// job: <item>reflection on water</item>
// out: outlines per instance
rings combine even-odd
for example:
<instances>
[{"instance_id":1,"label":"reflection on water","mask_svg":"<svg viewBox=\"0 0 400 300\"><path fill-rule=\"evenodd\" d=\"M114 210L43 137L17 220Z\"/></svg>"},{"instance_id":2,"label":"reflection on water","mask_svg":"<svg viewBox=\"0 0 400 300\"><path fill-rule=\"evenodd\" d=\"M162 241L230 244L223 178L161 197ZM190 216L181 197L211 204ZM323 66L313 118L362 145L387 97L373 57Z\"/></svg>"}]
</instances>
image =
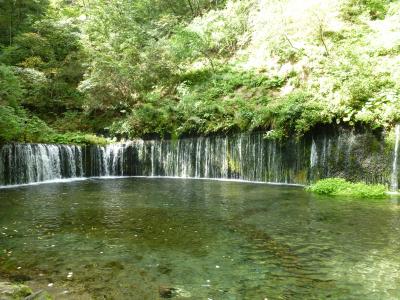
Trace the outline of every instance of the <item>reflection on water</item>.
<instances>
[{"instance_id":1,"label":"reflection on water","mask_svg":"<svg viewBox=\"0 0 400 300\"><path fill-rule=\"evenodd\" d=\"M0 190L0 277L27 276L32 279L31 284L46 288L60 299L158 299L160 290L173 287L177 299L388 299L400 299L400 210L395 201L368 201L317 197L307 194L299 187L283 187L246 183L197 180L127 178L110 180L92 180Z\"/></svg>"}]
</instances>

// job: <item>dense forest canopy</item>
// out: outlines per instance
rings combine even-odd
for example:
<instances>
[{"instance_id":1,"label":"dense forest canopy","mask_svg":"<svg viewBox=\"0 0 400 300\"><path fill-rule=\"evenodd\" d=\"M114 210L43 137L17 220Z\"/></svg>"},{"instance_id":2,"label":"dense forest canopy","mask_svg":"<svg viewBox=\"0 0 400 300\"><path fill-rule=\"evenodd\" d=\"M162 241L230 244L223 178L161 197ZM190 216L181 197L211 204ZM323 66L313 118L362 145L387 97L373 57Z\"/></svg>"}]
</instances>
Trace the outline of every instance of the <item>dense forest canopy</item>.
<instances>
[{"instance_id":1,"label":"dense forest canopy","mask_svg":"<svg viewBox=\"0 0 400 300\"><path fill-rule=\"evenodd\" d=\"M61 143L100 143L105 141L95 135L130 138L150 136L175 137L191 134L207 134L259 130L263 130L267 138L283 138L290 135L300 136L317 125L328 124L364 125L370 128L391 128L400 118L400 1L380 0L235 0L112 0L1 0L0 5L0 141L54 142Z\"/></svg>"}]
</instances>

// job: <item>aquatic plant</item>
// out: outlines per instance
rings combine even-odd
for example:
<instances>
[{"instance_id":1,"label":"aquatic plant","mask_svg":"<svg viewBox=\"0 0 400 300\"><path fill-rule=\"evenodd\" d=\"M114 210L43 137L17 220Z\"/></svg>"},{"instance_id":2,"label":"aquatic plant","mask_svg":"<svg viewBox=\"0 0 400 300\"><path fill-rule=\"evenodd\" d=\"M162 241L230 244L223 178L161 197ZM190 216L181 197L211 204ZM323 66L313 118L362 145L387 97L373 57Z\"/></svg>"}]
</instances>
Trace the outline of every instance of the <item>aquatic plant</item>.
<instances>
[{"instance_id":1,"label":"aquatic plant","mask_svg":"<svg viewBox=\"0 0 400 300\"><path fill-rule=\"evenodd\" d=\"M323 195L342 196L350 196L366 198L376 198L385 197L387 194L387 190L385 186L381 184L366 184L361 182L353 183L341 178L326 178L318 181L310 186L306 187L307 190L314 193Z\"/></svg>"}]
</instances>

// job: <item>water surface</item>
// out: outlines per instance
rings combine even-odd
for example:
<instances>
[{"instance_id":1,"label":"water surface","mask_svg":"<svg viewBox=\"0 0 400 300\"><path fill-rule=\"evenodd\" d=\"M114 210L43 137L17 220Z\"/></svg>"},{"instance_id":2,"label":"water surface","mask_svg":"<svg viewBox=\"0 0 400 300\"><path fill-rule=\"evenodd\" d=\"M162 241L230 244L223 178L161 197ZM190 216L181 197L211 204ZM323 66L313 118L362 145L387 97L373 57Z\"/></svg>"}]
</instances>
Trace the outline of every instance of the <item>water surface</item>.
<instances>
[{"instance_id":1,"label":"water surface","mask_svg":"<svg viewBox=\"0 0 400 300\"><path fill-rule=\"evenodd\" d=\"M176 288L176 299L394 299L400 299L400 207L391 200L369 201L314 196L304 192L302 188L261 184L201 180L126 178L113 180L97 179L65 183L57 183L0 190L0 277L30 280L33 286L44 287L61 299L158 299L160 289Z\"/></svg>"}]
</instances>

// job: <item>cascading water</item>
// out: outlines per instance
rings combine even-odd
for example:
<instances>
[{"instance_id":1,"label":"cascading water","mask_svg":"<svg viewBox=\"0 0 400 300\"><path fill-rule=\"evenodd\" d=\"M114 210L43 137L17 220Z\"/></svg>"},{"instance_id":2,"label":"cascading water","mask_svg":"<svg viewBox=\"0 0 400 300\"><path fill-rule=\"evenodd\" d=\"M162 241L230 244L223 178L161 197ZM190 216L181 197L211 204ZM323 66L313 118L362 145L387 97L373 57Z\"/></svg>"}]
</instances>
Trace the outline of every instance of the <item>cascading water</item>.
<instances>
[{"instance_id":1,"label":"cascading water","mask_svg":"<svg viewBox=\"0 0 400 300\"><path fill-rule=\"evenodd\" d=\"M400 125L396 125L395 130L395 145L394 154L391 177L391 189L394 193L395 192L398 190L398 153L400 141Z\"/></svg>"},{"instance_id":2,"label":"cascading water","mask_svg":"<svg viewBox=\"0 0 400 300\"><path fill-rule=\"evenodd\" d=\"M0 184L5 185L30 183L64 178L83 177L83 159L81 147L76 146L54 145L30 144L14 144L3 146L0 151Z\"/></svg>"},{"instance_id":3,"label":"cascading water","mask_svg":"<svg viewBox=\"0 0 400 300\"><path fill-rule=\"evenodd\" d=\"M242 134L227 136L189 138L178 140L155 140L149 141L137 140L122 144L114 144L106 146L83 146L16 144L3 146L0 150L0 185L18 184L65 178L101 176L159 176L234 179L265 182L304 184L321 178L338 176L360 181L390 184L397 183L397 154L400 141L400 125L396 130L396 145L394 161L387 158L383 139L380 140L370 134L359 134L344 131L333 134L323 134L299 140L289 140L284 143L264 139L262 133ZM385 177L392 169L392 178Z\"/></svg>"},{"instance_id":4,"label":"cascading water","mask_svg":"<svg viewBox=\"0 0 400 300\"><path fill-rule=\"evenodd\" d=\"M318 158L317 147L315 142L313 138L311 146L310 164L310 168L313 168L317 166L318 162Z\"/></svg>"}]
</instances>

